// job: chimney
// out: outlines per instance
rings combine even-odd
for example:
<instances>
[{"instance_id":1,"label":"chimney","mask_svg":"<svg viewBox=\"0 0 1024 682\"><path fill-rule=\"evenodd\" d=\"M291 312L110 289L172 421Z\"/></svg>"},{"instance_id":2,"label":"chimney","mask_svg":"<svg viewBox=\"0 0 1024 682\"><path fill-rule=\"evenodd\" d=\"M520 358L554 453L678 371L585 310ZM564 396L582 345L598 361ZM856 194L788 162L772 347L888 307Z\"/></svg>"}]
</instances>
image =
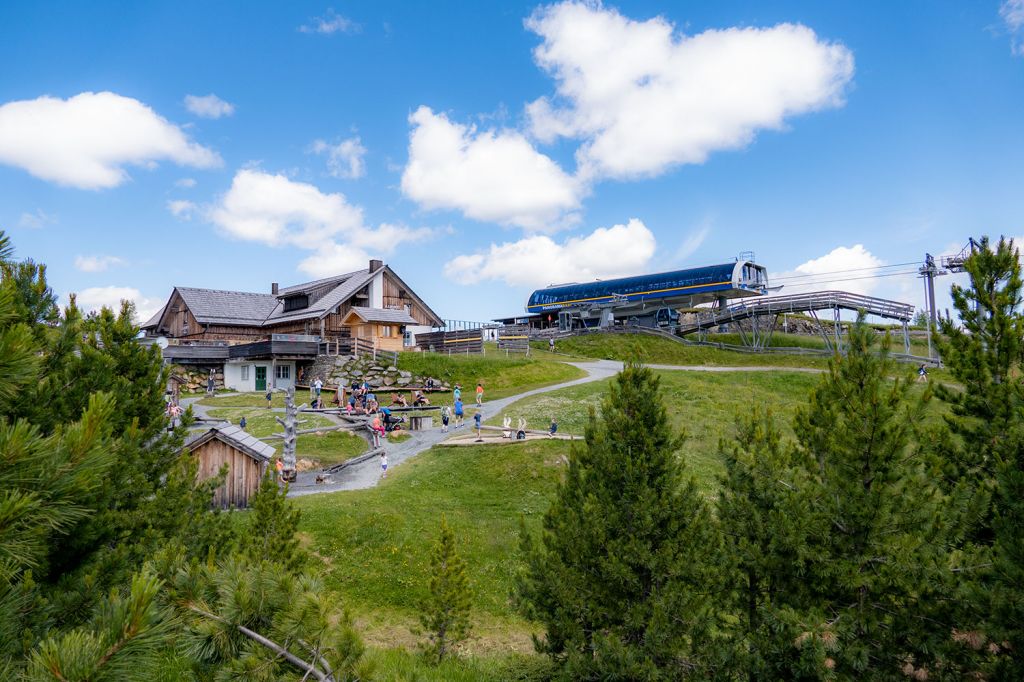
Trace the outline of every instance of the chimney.
<instances>
[{"instance_id":1,"label":"chimney","mask_svg":"<svg viewBox=\"0 0 1024 682\"><path fill-rule=\"evenodd\" d=\"M276 281L271 284L271 294L276 296L279 292L279 285Z\"/></svg>"},{"instance_id":2,"label":"chimney","mask_svg":"<svg viewBox=\"0 0 1024 682\"><path fill-rule=\"evenodd\" d=\"M383 261L375 259L371 259L369 262L369 272L375 272L383 267Z\"/></svg>"}]
</instances>

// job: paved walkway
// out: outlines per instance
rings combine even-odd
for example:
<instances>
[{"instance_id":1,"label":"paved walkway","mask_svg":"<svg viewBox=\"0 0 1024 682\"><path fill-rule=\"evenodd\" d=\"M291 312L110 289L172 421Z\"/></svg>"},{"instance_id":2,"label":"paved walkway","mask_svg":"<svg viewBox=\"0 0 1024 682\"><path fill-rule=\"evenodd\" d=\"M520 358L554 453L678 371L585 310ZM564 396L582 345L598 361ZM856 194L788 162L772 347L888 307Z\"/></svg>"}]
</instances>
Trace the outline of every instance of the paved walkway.
<instances>
[{"instance_id":1,"label":"paved walkway","mask_svg":"<svg viewBox=\"0 0 1024 682\"><path fill-rule=\"evenodd\" d=\"M333 482L329 484L316 484L315 479L318 472L301 472L289 490L289 497L374 487L380 479L380 468L379 457L373 457L368 460L351 465L332 476ZM588 374L575 380L532 390L506 398L485 402L482 408L482 417L485 422L498 414L507 406L523 398L564 388L610 378L619 372L623 366L621 362L606 360L589 362L568 362ZM454 433L462 434L473 428L471 416L463 429L445 434L437 426L427 431L408 431L410 438L397 444L385 441L389 470L439 443ZM748 372L785 371L819 373L824 370L811 368L765 367L676 366L650 364L651 369L708 372ZM472 403L467 403L467 415L471 415L476 408Z\"/></svg>"}]
</instances>

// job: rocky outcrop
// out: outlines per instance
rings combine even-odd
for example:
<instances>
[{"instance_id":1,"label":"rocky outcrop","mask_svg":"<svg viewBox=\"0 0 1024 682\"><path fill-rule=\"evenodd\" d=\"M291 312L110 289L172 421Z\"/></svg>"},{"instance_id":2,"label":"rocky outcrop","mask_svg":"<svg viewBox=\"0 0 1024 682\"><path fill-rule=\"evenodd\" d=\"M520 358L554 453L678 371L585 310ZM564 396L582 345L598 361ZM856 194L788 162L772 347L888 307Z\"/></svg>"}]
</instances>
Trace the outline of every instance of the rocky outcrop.
<instances>
[{"instance_id":1,"label":"rocky outcrop","mask_svg":"<svg viewBox=\"0 0 1024 682\"><path fill-rule=\"evenodd\" d=\"M408 371L399 369L392 365L384 365L369 357L332 356L320 355L312 366L303 372L303 383L308 382L319 376L329 388L339 384L348 386L355 382L367 381L374 388L384 388L423 387L429 377L415 375ZM446 389L450 388L448 384L434 377L434 385Z\"/></svg>"}]
</instances>

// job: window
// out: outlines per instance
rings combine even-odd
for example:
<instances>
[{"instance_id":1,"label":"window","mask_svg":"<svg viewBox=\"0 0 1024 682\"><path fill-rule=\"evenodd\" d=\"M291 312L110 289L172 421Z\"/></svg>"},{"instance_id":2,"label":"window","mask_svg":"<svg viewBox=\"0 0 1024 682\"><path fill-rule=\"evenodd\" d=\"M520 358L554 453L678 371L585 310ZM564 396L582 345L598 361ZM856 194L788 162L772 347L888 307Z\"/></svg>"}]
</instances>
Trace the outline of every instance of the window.
<instances>
[{"instance_id":1,"label":"window","mask_svg":"<svg viewBox=\"0 0 1024 682\"><path fill-rule=\"evenodd\" d=\"M391 337L393 330L392 326L388 325L380 325L380 336L385 337Z\"/></svg>"},{"instance_id":2,"label":"window","mask_svg":"<svg viewBox=\"0 0 1024 682\"><path fill-rule=\"evenodd\" d=\"M240 369L241 371L241 381L249 381L249 365L242 365Z\"/></svg>"},{"instance_id":3,"label":"window","mask_svg":"<svg viewBox=\"0 0 1024 682\"><path fill-rule=\"evenodd\" d=\"M307 295L299 295L290 297L284 299L284 303L283 312L287 312L300 309L307 308L309 304Z\"/></svg>"},{"instance_id":4,"label":"window","mask_svg":"<svg viewBox=\"0 0 1024 682\"><path fill-rule=\"evenodd\" d=\"M276 365L276 378L279 379L286 380L290 379L290 365Z\"/></svg>"}]
</instances>

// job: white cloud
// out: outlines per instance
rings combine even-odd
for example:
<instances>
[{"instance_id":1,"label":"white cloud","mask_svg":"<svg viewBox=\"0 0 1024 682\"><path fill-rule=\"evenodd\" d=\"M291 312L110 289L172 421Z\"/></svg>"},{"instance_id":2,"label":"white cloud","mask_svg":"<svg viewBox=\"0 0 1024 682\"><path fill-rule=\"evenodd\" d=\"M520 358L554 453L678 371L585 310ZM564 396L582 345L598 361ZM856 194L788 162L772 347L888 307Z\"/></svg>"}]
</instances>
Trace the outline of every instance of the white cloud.
<instances>
[{"instance_id":1,"label":"white cloud","mask_svg":"<svg viewBox=\"0 0 1024 682\"><path fill-rule=\"evenodd\" d=\"M195 187L197 183L195 179L191 178L183 178L176 181L175 183L175 187L187 189Z\"/></svg>"},{"instance_id":2,"label":"white cloud","mask_svg":"<svg viewBox=\"0 0 1024 682\"><path fill-rule=\"evenodd\" d=\"M639 219L630 219L626 225L619 224L608 228L598 228L588 235L580 237L572 237L559 244L546 235L529 236L519 241L492 245L487 252L458 256L445 264L444 271L448 278L463 284L472 284L485 280L501 280L512 286L543 286L554 283L624 276L643 271L656 251L655 237Z\"/></svg>"},{"instance_id":3,"label":"white cloud","mask_svg":"<svg viewBox=\"0 0 1024 682\"><path fill-rule=\"evenodd\" d=\"M194 142L180 129L137 100L108 92L85 92L65 100L46 96L32 100L14 101L0 106L0 162L22 168L38 178L84 189L114 188L128 179L124 165L154 166L158 161L169 160L181 165L205 168L219 165L222 161L215 152Z\"/></svg>"},{"instance_id":4,"label":"white cloud","mask_svg":"<svg viewBox=\"0 0 1024 682\"><path fill-rule=\"evenodd\" d=\"M852 53L842 44L823 42L805 25L781 24L771 28L732 28L708 31L692 36L677 34L674 25L660 17L638 22L595 3L565 2L539 9L525 24L544 39L534 52L536 63L557 79L556 99L540 98L526 107L534 135L546 142L561 136L584 139L577 153L578 173L585 178L627 178L660 174L674 165L704 162L713 151L740 148L750 143L759 129L781 129L787 117L840 104L854 70Z\"/></svg>"},{"instance_id":5,"label":"white cloud","mask_svg":"<svg viewBox=\"0 0 1024 682\"><path fill-rule=\"evenodd\" d=\"M422 106L409 117L414 129L410 135L409 160L402 177L403 194L429 209L455 209L472 219L520 226L528 230L548 230L559 227L566 213L578 209L583 187L548 157L538 152L522 134L514 131L478 131L476 127L452 123L444 114L436 114L428 107Z\"/></svg>"},{"instance_id":6,"label":"white cloud","mask_svg":"<svg viewBox=\"0 0 1024 682\"><path fill-rule=\"evenodd\" d=\"M866 295L875 295L883 285L884 280L875 276L885 271L877 269L886 263L874 255L861 244L856 244L851 247L839 246L821 257L809 260L789 271L778 273L769 272L769 285L774 286L783 285L781 295L823 290L841 290Z\"/></svg>"},{"instance_id":7,"label":"white cloud","mask_svg":"<svg viewBox=\"0 0 1024 682\"><path fill-rule=\"evenodd\" d=\"M75 268L82 272L94 273L105 271L111 267L124 264L124 260L115 256L103 255L84 256L80 255L75 258L74 264Z\"/></svg>"},{"instance_id":8,"label":"white cloud","mask_svg":"<svg viewBox=\"0 0 1024 682\"><path fill-rule=\"evenodd\" d=\"M316 253L302 260L299 265L298 269L314 278L319 278L358 270L366 268L370 257L368 253L360 248L349 245L331 242L316 250Z\"/></svg>"},{"instance_id":9,"label":"white cloud","mask_svg":"<svg viewBox=\"0 0 1024 682\"><path fill-rule=\"evenodd\" d=\"M186 200L171 200L167 202L167 208L174 216L184 220L190 220L196 211L198 206L193 202Z\"/></svg>"},{"instance_id":10,"label":"white cloud","mask_svg":"<svg viewBox=\"0 0 1024 682\"><path fill-rule=\"evenodd\" d=\"M299 270L317 278L366 268L371 252L377 256L391 254L399 244L423 241L435 235L436 231L429 228L411 228L401 225L383 223L376 230L366 229L360 230L349 237L348 243L330 242L316 249L316 253L302 260L298 266Z\"/></svg>"},{"instance_id":11,"label":"white cloud","mask_svg":"<svg viewBox=\"0 0 1024 682\"><path fill-rule=\"evenodd\" d=\"M711 229L710 225L706 224L689 234L685 238L680 245L675 254L674 260L677 262L683 262L690 257L695 254L706 239Z\"/></svg>"},{"instance_id":12,"label":"white cloud","mask_svg":"<svg viewBox=\"0 0 1024 682\"><path fill-rule=\"evenodd\" d=\"M1024 56L1024 41L1022 41L1022 33L1024 33L1024 0L1004 0L999 11L1002 18L1007 28L1011 35L1011 47L1013 54L1020 56Z\"/></svg>"},{"instance_id":13,"label":"white cloud","mask_svg":"<svg viewBox=\"0 0 1024 682\"><path fill-rule=\"evenodd\" d=\"M121 301L126 300L132 301L136 307L136 322L141 323L153 315L163 305L164 301L143 296L139 290L132 287L105 286L103 287L91 287L78 292L76 296L77 305L86 312L97 311L104 307L112 309L116 314L120 309Z\"/></svg>"},{"instance_id":14,"label":"white cloud","mask_svg":"<svg viewBox=\"0 0 1024 682\"><path fill-rule=\"evenodd\" d=\"M329 173L334 177L345 179L356 179L365 175L365 166L363 158L367 150L361 144L360 137L355 137L344 140L337 144L333 145L318 139L311 145L311 151L316 154L326 154Z\"/></svg>"},{"instance_id":15,"label":"white cloud","mask_svg":"<svg viewBox=\"0 0 1024 682\"><path fill-rule=\"evenodd\" d=\"M202 118L217 119L223 117L232 115L235 110L235 106L211 93L205 96L186 95L184 102L186 109L193 114Z\"/></svg>"},{"instance_id":16,"label":"white cloud","mask_svg":"<svg viewBox=\"0 0 1024 682\"><path fill-rule=\"evenodd\" d=\"M209 214L209 218L228 235L245 240L256 241L274 246L289 244L312 249L340 234L353 234L364 228L362 210L348 203L347 199L340 193L323 193L312 184L293 181L284 175L267 173L256 169L244 169L237 172L230 188Z\"/></svg>"},{"instance_id":17,"label":"white cloud","mask_svg":"<svg viewBox=\"0 0 1024 682\"><path fill-rule=\"evenodd\" d=\"M304 33L315 33L327 35L331 35L337 33L357 33L360 29L360 25L345 17L336 13L333 9L328 9L324 17L313 17L307 23L300 26L298 30Z\"/></svg>"},{"instance_id":18,"label":"white cloud","mask_svg":"<svg viewBox=\"0 0 1024 682\"><path fill-rule=\"evenodd\" d=\"M267 173L258 169L244 169L237 172L229 190L206 214L208 219L230 236L273 246L290 245L316 252L300 263L299 269L315 276L335 274L365 268L371 251L375 254L389 254L402 243L424 240L436 232L428 228L415 228L385 223L374 229L364 223L362 209L349 203L342 193L323 193L314 185L291 180L284 175Z\"/></svg>"},{"instance_id":19,"label":"white cloud","mask_svg":"<svg viewBox=\"0 0 1024 682\"><path fill-rule=\"evenodd\" d=\"M35 213L23 212L20 217L18 223L20 227L31 229L37 229L41 228L47 224L55 224L57 220L56 216L47 213L41 209L37 209Z\"/></svg>"}]
</instances>

